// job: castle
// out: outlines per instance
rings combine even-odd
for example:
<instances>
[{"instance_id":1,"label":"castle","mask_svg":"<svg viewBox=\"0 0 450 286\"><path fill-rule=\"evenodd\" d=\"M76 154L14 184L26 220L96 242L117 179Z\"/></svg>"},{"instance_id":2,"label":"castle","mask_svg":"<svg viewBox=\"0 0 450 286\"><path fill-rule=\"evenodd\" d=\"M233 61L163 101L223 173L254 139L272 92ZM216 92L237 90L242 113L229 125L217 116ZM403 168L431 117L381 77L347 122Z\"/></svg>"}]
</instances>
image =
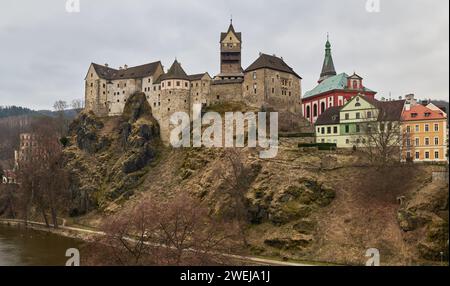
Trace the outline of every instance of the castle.
<instances>
[{"instance_id":1,"label":"castle","mask_svg":"<svg viewBox=\"0 0 450 286\"><path fill-rule=\"evenodd\" d=\"M151 107L153 115L160 125L162 140L167 143L170 135L169 117L175 112L184 112L191 114L193 104L201 104L207 106L233 101L244 102L250 106L260 108L269 107L279 111L288 111L301 114L301 78L282 58L271 55L260 53L259 57L248 67L244 70L241 63L242 47L242 33L236 32L231 21L227 31L220 34L220 73L212 78L208 72L188 75L176 59L166 73L160 61L134 67L123 66L118 69L111 68L107 65L91 64L85 79L85 110L94 112L98 116L117 116L122 114L127 100L131 95L137 92L144 92Z\"/></svg>"}]
</instances>

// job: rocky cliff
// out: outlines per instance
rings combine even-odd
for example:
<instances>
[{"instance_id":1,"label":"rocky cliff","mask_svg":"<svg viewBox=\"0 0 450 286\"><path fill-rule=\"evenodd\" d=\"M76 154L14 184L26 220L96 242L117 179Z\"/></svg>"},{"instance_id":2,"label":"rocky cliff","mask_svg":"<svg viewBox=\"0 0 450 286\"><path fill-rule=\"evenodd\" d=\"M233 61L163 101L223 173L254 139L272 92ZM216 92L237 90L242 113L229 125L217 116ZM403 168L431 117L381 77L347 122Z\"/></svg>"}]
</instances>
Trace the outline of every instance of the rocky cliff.
<instances>
[{"instance_id":1,"label":"rocky cliff","mask_svg":"<svg viewBox=\"0 0 450 286\"><path fill-rule=\"evenodd\" d=\"M445 182L430 182L432 166L401 166L385 173L370 166L363 155L357 152L345 151L330 152L304 149L299 149L297 144L305 138L288 137L280 139L280 149L275 159L259 159L258 150L246 148L235 150L245 174L245 184L240 185L244 199L243 205L247 227L246 234L250 253L257 255L289 259L327 262L343 264L365 264L365 251L372 246L380 249L383 264L428 264L439 263L441 251L448 257L448 190ZM229 187L236 175L229 157L229 150L184 148L175 150L162 146L159 140L157 122L151 117L151 109L146 102L143 94L137 94L128 101L123 117L107 118L96 118L93 114L83 113L71 125L71 145L65 152L72 180L71 186L75 200L71 214L78 223L95 225L103 214L114 212L126 212L143 197L150 195L164 200L179 192L186 192L207 202L211 210L211 214L232 219L238 210Z\"/></svg>"}]
</instances>

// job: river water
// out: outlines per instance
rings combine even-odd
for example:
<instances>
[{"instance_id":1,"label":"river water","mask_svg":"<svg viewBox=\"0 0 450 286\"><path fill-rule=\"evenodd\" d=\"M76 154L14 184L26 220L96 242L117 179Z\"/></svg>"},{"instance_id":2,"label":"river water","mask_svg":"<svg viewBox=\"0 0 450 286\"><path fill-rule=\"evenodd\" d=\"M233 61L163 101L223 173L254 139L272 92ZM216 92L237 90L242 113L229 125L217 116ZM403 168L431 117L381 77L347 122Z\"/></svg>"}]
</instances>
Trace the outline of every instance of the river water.
<instances>
[{"instance_id":1,"label":"river water","mask_svg":"<svg viewBox=\"0 0 450 286\"><path fill-rule=\"evenodd\" d=\"M64 266L68 258L65 256L67 248L75 248L79 249L82 245L81 241L56 235L49 233L25 228L17 226L8 226L0 224L0 266Z\"/></svg>"}]
</instances>

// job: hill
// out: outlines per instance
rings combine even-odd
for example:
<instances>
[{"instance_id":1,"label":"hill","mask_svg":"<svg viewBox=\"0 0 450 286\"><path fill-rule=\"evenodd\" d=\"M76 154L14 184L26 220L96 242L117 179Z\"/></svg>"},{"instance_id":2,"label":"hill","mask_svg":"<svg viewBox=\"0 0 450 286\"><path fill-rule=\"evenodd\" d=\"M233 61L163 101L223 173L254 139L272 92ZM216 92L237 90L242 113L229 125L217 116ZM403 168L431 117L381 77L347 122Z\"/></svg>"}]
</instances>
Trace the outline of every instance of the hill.
<instances>
[{"instance_id":1,"label":"hill","mask_svg":"<svg viewBox=\"0 0 450 286\"><path fill-rule=\"evenodd\" d=\"M298 143L306 138L281 138L278 156L273 159L259 159L258 149L213 149L199 148L171 149L160 144L156 124L147 105L142 108L132 102L146 102L144 98L137 96L128 103L125 117L97 118L92 114L83 113L71 126L71 145L65 151L72 180L71 189L76 198L71 213L75 224L97 226L112 213L129 213L135 204L150 195L164 201L181 191L208 203L212 215L232 220L238 212L244 212L246 219L246 237L249 244L248 251L255 255L276 258L358 265L365 264L365 250L372 247L380 248L383 265L399 265L436 264L440 259L440 251L447 251L448 229L448 192L446 182L432 182L431 177L435 166L424 165L402 166L381 170L370 166L362 153L350 151L340 151L333 153L323 151L298 149ZM229 186L237 179L245 183L241 194L229 193ZM236 205L235 195L243 195L245 203L242 207ZM236 173L235 165L241 166Z\"/></svg>"}]
</instances>

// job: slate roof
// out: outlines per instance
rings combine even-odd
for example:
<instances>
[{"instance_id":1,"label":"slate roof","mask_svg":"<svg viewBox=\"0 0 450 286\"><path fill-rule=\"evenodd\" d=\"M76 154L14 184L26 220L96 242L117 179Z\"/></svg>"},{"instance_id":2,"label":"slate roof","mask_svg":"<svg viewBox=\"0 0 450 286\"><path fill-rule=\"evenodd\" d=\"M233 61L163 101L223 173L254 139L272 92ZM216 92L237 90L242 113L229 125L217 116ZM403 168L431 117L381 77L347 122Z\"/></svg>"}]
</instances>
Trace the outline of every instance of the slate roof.
<instances>
[{"instance_id":1,"label":"slate roof","mask_svg":"<svg viewBox=\"0 0 450 286\"><path fill-rule=\"evenodd\" d=\"M162 63L159 61L155 62L120 70L93 63L92 64L96 72L99 76L101 78L109 80L141 78L151 76L156 72L157 68Z\"/></svg>"},{"instance_id":2,"label":"slate roof","mask_svg":"<svg viewBox=\"0 0 450 286\"><path fill-rule=\"evenodd\" d=\"M273 56L266 54L261 54L258 59L253 62L244 72L248 72L264 68L275 70L292 74L301 79L301 77L289 66L285 63L283 59Z\"/></svg>"},{"instance_id":3,"label":"slate roof","mask_svg":"<svg viewBox=\"0 0 450 286\"><path fill-rule=\"evenodd\" d=\"M402 117L403 110L405 105L405 100L383 101L379 101L375 99L368 97L362 96L363 100L364 99L373 105L380 110L378 120L381 121L401 121Z\"/></svg>"},{"instance_id":4,"label":"slate roof","mask_svg":"<svg viewBox=\"0 0 450 286\"><path fill-rule=\"evenodd\" d=\"M319 81L325 80L327 78L331 76L337 75L334 65L331 52L331 45L329 41L327 40L325 48L325 56Z\"/></svg>"},{"instance_id":5,"label":"slate roof","mask_svg":"<svg viewBox=\"0 0 450 286\"><path fill-rule=\"evenodd\" d=\"M232 24L232 22L229 27L227 32L223 33L221 33L221 37L220 42L222 42L230 31L233 32L234 36L235 34L236 36L241 43L242 41L242 36L241 32L235 32L234 28Z\"/></svg>"},{"instance_id":6,"label":"slate roof","mask_svg":"<svg viewBox=\"0 0 450 286\"><path fill-rule=\"evenodd\" d=\"M351 90L347 88L347 79L349 76L345 73L340 73L340 74L333 76L327 78L321 82L313 89L309 91L304 94L303 98L313 97L314 96L334 90ZM361 90L357 91L364 92L369 92L374 93L376 92L372 90L365 87Z\"/></svg>"},{"instance_id":7,"label":"slate roof","mask_svg":"<svg viewBox=\"0 0 450 286\"><path fill-rule=\"evenodd\" d=\"M167 80L171 79L190 80L189 76L186 73L183 69L180 64L176 59L166 74L163 74L159 79L159 81Z\"/></svg>"},{"instance_id":8,"label":"slate roof","mask_svg":"<svg viewBox=\"0 0 450 286\"><path fill-rule=\"evenodd\" d=\"M327 108L325 112L320 115L316 121L315 125L330 125L339 124L340 122L340 112L342 108L342 106L335 106L333 107Z\"/></svg>"},{"instance_id":9,"label":"slate roof","mask_svg":"<svg viewBox=\"0 0 450 286\"><path fill-rule=\"evenodd\" d=\"M401 121L402 119L402 115L405 103L405 100L397 100L395 101L377 101L377 107L383 111L379 113L379 117L378 120L381 121Z\"/></svg>"}]
</instances>

